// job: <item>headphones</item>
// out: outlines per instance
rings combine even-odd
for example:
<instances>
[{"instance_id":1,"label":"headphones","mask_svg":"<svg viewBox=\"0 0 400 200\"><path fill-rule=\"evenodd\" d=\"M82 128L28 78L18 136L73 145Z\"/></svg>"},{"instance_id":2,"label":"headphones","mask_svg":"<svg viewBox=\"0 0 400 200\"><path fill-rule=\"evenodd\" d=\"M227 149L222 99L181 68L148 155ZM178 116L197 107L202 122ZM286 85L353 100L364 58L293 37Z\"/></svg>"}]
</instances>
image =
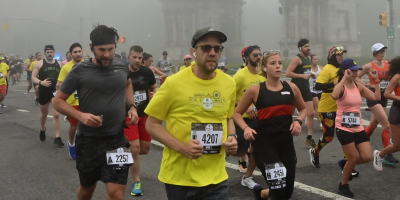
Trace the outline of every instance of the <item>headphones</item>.
<instances>
[{"instance_id":1,"label":"headphones","mask_svg":"<svg viewBox=\"0 0 400 200\"><path fill-rule=\"evenodd\" d=\"M196 53L194 51L193 56L196 57Z\"/></svg>"},{"instance_id":2,"label":"headphones","mask_svg":"<svg viewBox=\"0 0 400 200\"><path fill-rule=\"evenodd\" d=\"M303 47L299 47L300 52L302 48Z\"/></svg>"}]
</instances>

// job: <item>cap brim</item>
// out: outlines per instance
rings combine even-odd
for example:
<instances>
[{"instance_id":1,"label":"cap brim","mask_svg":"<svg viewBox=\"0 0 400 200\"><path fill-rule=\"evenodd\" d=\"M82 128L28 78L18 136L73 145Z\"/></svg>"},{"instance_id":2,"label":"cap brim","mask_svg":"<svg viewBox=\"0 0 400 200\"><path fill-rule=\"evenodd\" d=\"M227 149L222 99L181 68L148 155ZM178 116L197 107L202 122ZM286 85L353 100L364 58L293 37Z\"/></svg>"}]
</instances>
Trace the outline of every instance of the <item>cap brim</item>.
<instances>
[{"instance_id":1,"label":"cap brim","mask_svg":"<svg viewBox=\"0 0 400 200\"><path fill-rule=\"evenodd\" d=\"M198 39L197 41L201 40L201 39L207 35L212 34L216 35L220 40L221 43L225 43L227 40L227 36L223 33L219 31L210 31L208 32Z\"/></svg>"},{"instance_id":2,"label":"cap brim","mask_svg":"<svg viewBox=\"0 0 400 200\"><path fill-rule=\"evenodd\" d=\"M362 67L358 66L353 66L348 69L352 70L362 70Z\"/></svg>"}]
</instances>

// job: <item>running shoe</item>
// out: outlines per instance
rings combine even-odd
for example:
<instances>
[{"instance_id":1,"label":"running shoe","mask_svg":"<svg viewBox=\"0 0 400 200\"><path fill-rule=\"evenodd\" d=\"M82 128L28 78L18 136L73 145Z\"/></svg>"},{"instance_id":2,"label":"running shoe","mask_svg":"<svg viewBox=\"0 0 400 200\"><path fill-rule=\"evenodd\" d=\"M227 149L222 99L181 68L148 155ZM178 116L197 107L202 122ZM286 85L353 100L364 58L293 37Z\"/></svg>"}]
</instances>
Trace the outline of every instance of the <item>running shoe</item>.
<instances>
[{"instance_id":1,"label":"running shoe","mask_svg":"<svg viewBox=\"0 0 400 200\"><path fill-rule=\"evenodd\" d=\"M399 163L399 160L396 159L393 155L394 154L389 154L385 156L383 160L383 163L392 165L395 164Z\"/></svg>"},{"instance_id":2,"label":"running shoe","mask_svg":"<svg viewBox=\"0 0 400 200\"><path fill-rule=\"evenodd\" d=\"M253 194L255 198L255 200L263 200L261 196L261 193L263 189L260 184L258 184L254 186L253 190Z\"/></svg>"},{"instance_id":3,"label":"running shoe","mask_svg":"<svg viewBox=\"0 0 400 200\"><path fill-rule=\"evenodd\" d=\"M39 98L35 98L35 103L33 103L37 106L39 106Z\"/></svg>"},{"instance_id":4,"label":"running shoe","mask_svg":"<svg viewBox=\"0 0 400 200\"><path fill-rule=\"evenodd\" d=\"M2 114L2 108L0 106L0 114Z\"/></svg>"},{"instance_id":5,"label":"running shoe","mask_svg":"<svg viewBox=\"0 0 400 200\"><path fill-rule=\"evenodd\" d=\"M46 133L46 127L45 130L41 130L40 128L40 139L41 141L45 141L46 140L46 136L45 131Z\"/></svg>"},{"instance_id":6,"label":"running shoe","mask_svg":"<svg viewBox=\"0 0 400 200\"><path fill-rule=\"evenodd\" d=\"M62 142L61 137L57 137L55 138L53 143L58 147L64 147L64 143Z\"/></svg>"},{"instance_id":7,"label":"running shoe","mask_svg":"<svg viewBox=\"0 0 400 200\"><path fill-rule=\"evenodd\" d=\"M382 165L383 159L379 157L379 155L380 151L376 150L375 150L373 154L374 158L373 164L374 168L378 171L382 171Z\"/></svg>"},{"instance_id":8,"label":"running shoe","mask_svg":"<svg viewBox=\"0 0 400 200\"><path fill-rule=\"evenodd\" d=\"M142 190L141 189L141 183L138 181L134 183L132 187L133 187L131 193L132 196L142 196L143 194Z\"/></svg>"},{"instance_id":9,"label":"running shoe","mask_svg":"<svg viewBox=\"0 0 400 200\"><path fill-rule=\"evenodd\" d=\"M1 104L1 108L4 108L5 107L4 104Z\"/></svg>"},{"instance_id":10,"label":"running shoe","mask_svg":"<svg viewBox=\"0 0 400 200\"><path fill-rule=\"evenodd\" d=\"M338 193L343 196L351 198L355 197L354 196L354 195L351 191L349 187L349 184L343 184L343 186L341 182L339 185Z\"/></svg>"},{"instance_id":11,"label":"running shoe","mask_svg":"<svg viewBox=\"0 0 400 200\"><path fill-rule=\"evenodd\" d=\"M247 169L247 165L246 161L242 162L238 161L238 170L242 173L246 173Z\"/></svg>"},{"instance_id":12,"label":"running shoe","mask_svg":"<svg viewBox=\"0 0 400 200\"><path fill-rule=\"evenodd\" d=\"M242 186L248 187L249 189L253 189L255 185L256 185L258 184L253 181L253 177L248 177L246 178L244 174L241 181Z\"/></svg>"},{"instance_id":13,"label":"running shoe","mask_svg":"<svg viewBox=\"0 0 400 200\"><path fill-rule=\"evenodd\" d=\"M345 165L347 161L348 160L342 159L340 160L339 160L338 164L341 169L342 169L342 174L343 172L343 170ZM359 176L359 172L356 170L354 168L351 174L352 174L352 177L357 177ZM349 179L352 180L352 178Z\"/></svg>"},{"instance_id":14,"label":"running shoe","mask_svg":"<svg viewBox=\"0 0 400 200\"><path fill-rule=\"evenodd\" d=\"M69 152L69 156L74 160L76 160L76 150L75 145L73 146L72 147L68 141Z\"/></svg>"},{"instance_id":15,"label":"running shoe","mask_svg":"<svg viewBox=\"0 0 400 200\"><path fill-rule=\"evenodd\" d=\"M309 150L310 160L311 163L314 167L319 168L320 168L319 157L319 155L317 155L314 153L315 149L313 148Z\"/></svg>"},{"instance_id":16,"label":"running shoe","mask_svg":"<svg viewBox=\"0 0 400 200\"><path fill-rule=\"evenodd\" d=\"M311 148L315 148L316 145L314 140L312 139L314 138L308 139L306 137L305 144L307 145Z\"/></svg>"}]
</instances>

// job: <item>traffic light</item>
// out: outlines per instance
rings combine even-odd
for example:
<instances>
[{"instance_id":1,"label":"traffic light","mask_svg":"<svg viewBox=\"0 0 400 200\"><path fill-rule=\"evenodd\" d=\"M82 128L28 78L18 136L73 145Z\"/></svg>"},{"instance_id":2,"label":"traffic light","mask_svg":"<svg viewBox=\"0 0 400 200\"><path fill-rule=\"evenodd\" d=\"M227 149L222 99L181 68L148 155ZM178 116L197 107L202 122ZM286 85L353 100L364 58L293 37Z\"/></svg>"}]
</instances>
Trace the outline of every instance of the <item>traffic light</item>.
<instances>
[{"instance_id":1,"label":"traffic light","mask_svg":"<svg viewBox=\"0 0 400 200\"><path fill-rule=\"evenodd\" d=\"M388 27L388 14L387 12L382 14L379 16L379 20L380 19L379 25L382 26Z\"/></svg>"},{"instance_id":2,"label":"traffic light","mask_svg":"<svg viewBox=\"0 0 400 200\"><path fill-rule=\"evenodd\" d=\"M120 37L118 41L118 44L121 44L126 43L126 38L124 37Z\"/></svg>"}]
</instances>

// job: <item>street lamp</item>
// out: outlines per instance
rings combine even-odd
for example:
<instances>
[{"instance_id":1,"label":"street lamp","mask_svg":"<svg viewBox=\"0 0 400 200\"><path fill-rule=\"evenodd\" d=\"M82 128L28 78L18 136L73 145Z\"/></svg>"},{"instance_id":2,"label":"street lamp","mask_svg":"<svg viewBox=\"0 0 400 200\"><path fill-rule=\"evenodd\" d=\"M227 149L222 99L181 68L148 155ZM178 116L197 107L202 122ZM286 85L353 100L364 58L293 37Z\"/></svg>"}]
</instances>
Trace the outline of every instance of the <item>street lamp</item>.
<instances>
[{"instance_id":1,"label":"street lamp","mask_svg":"<svg viewBox=\"0 0 400 200\"><path fill-rule=\"evenodd\" d=\"M147 34L149 35L147 36L148 38L148 43L149 41L148 45L149 51L151 54L151 34Z\"/></svg>"}]
</instances>

